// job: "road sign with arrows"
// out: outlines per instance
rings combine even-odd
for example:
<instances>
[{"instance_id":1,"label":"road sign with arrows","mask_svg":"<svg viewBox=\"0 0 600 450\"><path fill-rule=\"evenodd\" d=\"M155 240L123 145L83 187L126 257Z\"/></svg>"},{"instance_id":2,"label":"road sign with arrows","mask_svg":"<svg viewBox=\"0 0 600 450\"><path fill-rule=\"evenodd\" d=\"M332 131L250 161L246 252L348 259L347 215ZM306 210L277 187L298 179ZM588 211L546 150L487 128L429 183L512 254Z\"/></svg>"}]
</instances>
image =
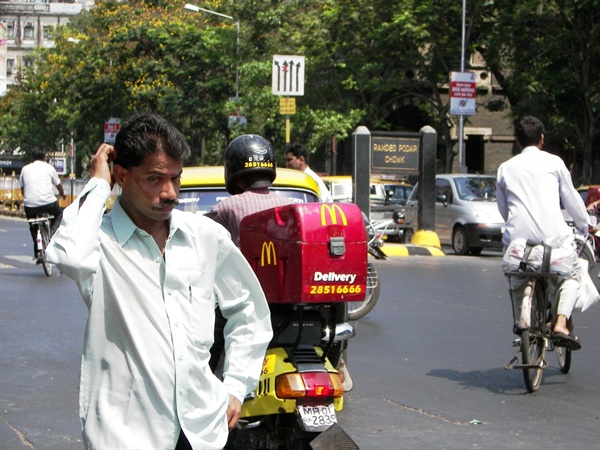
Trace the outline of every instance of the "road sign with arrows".
<instances>
[{"instance_id":1,"label":"road sign with arrows","mask_svg":"<svg viewBox=\"0 0 600 450\"><path fill-rule=\"evenodd\" d=\"M278 55L274 55L272 67L272 92L274 95L295 96L300 96L304 95L304 84L305 62L305 56Z\"/></svg>"}]
</instances>

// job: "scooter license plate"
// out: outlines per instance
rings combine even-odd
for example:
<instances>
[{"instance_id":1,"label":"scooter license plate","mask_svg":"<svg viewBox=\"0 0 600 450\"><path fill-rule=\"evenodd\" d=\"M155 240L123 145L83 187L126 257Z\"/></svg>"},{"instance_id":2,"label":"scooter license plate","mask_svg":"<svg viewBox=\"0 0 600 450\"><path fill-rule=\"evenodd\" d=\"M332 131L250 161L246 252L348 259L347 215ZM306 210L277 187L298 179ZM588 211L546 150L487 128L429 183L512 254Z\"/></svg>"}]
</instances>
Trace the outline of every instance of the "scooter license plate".
<instances>
[{"instance_id":1,"label":"scooter license plate","mask_svg":"<svg viewBox=\"0 0 600 450\"><path fill-rule=\"evenodd\" d=\"M316 405L312 406L298 405L298 411L303 424L305 431L314 432L320 432L324 431L338 421L333 403L327 405Z\"/></svg>"}]
</instances>

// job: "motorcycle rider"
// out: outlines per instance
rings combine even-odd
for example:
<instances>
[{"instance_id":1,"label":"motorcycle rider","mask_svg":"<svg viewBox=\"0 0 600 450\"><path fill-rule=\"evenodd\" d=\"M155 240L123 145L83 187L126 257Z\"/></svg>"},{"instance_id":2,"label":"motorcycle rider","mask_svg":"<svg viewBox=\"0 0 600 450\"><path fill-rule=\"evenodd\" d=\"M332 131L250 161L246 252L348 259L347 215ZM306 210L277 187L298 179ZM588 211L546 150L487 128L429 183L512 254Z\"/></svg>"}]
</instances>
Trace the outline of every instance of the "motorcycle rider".
<instances>
[{"instance_id":1,"label":"motorcycle rider","mask_svg":"<svg viewBox=\"0 0 600 450\"><path fill-rule=\"evenodd\" d=\"M240 247L240 233L239 226L241 221L245 216L271 208L287 205L293 203L290 199L269 189L276 177L276 161L273 149L269 141L258 135L248 134L235 138L227 147L224 153L224 175L227 190L232 196L214 205L206 215L221 224L229 231L236 246ZM211 350L210 366L215 372L224 349L223 332L226 322L217 309L214 344ZM340 373L346 390L350 390L352 381L346 366L344 358L340 355L337 369ZM338 346L334 346L330 354L334 354Z\"/></svg>"}]
</instances>

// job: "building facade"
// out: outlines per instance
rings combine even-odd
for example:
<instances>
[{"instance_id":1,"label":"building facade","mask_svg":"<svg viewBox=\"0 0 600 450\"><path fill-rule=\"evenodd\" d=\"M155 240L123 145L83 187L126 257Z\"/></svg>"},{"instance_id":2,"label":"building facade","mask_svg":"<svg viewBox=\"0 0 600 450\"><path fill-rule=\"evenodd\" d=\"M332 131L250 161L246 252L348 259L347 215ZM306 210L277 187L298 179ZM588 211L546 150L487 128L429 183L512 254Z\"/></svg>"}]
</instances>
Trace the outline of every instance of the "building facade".
<instances>
[{"instance_id":1,"label":"building facade","mask_svg":"<svg viewBox=\"0 0 600 450\"><path fill-rule=\"evenodd\" d=\"M16 77L27 63L25 56L30 53L37 47L52 47L54 43L53 32L56 27L68 23L69 18L93 6L94 0L66 0L62 1L50 0L43 1L35 0L31 1L15 0L0 0L0 95L4 94L15 82Z\"/></svg>"}]
</instances>

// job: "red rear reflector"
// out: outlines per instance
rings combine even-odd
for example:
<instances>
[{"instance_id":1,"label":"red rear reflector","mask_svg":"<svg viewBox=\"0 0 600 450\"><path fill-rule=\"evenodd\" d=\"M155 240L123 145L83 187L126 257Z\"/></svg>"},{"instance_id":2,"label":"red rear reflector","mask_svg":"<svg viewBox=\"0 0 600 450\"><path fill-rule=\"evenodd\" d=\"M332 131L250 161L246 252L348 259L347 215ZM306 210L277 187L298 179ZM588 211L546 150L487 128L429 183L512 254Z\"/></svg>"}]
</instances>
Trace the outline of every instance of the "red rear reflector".
<instances>
[{"instance_id":1,"label":"red rear reflector","mask_svg":"<svg viewBox=\"0 0 600 450\"><path fill-rule=\"evenodd\" d=\"M306 388L306 397L332 397L334 394L334 388L329 372L308 372L301 374Z\"/></svg>"}]
</instances>

